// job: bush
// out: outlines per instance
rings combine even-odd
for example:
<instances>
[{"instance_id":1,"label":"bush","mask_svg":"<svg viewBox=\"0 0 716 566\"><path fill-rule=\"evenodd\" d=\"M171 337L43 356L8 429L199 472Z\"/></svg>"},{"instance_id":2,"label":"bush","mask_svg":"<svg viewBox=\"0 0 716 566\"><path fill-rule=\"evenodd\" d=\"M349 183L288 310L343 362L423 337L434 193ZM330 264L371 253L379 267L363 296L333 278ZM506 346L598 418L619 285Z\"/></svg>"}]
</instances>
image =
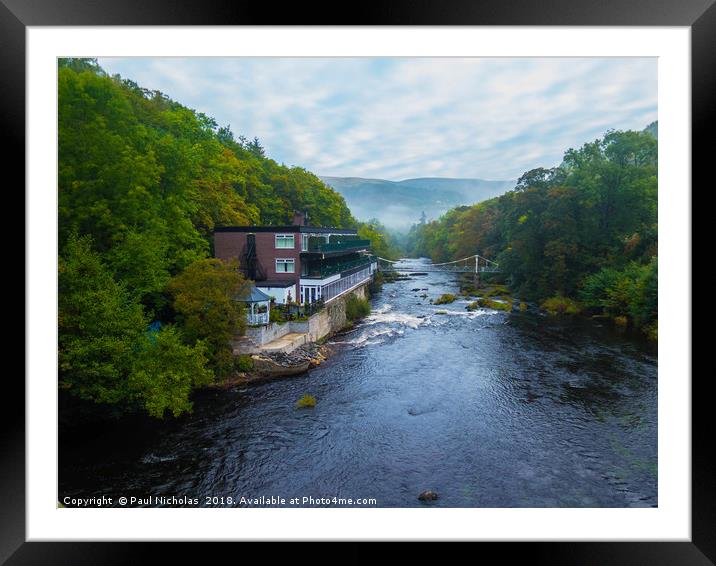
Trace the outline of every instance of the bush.
<instances>
[{"instance_id":1,"label":"bush","mask_svg":"<svg viewBox=\"0 0 716 566\"><path fill-rule=\"evenodd\" d=\"M540 307L552 315L573 314L578 314L581 309L579 303L567 297L558 295L545 300Z\"/></svg>"},{"instance_id":2,"label":"bush","mask_svg":"<svg viewBox=\"0 0 716 566\"><path fill-rule=\"evenodd\" d=\"M351 322L364 317L370 314L370 305L368 301L360 298L353 294L351 294L346 300L346 317L347 321Z\"/></svg>"},{"instance_id":3,"label":"bush","mask_svg":"<svg viewBox=\"0 0 716 566\"><path fill-rule=\"evenodd\" d=\"M236 357L234 363L235 369L240 372L248 372L252 370L254 366L253 359L248 355L241 355Z\"/></svg>"},{"instance_id":4,"label":"bush","mask_svg":"<svg viewBox=\"0 0 716 566\"><path fill-rule=\"evenodd\" d=\"M628 317L636 327L645 328L656 319L658 310L658 274L657 261L654 257L648 264L643 265L633 262L621 270L606 268L586 278L580 296L584 304L589 308L595 309L615 319L619 317Z\"/></svg>"},{"instance_id":5,"label":"bush","mask_svg":"<svg viewBox=\"0 0 716 566\"><path fill-rule=\"evenodd\" d=\"M432 303L436 305L449 304L456 300L456 296L453 294L447 293L449 294L443 294Z\"/></svg>"},{"instance_id":6,"label":"bush","mask_svg":"<svg viewBox=\"0 0 716 566\"><path fill-rule=\"evenodd\" d=\"M272 305L272 308L270 309L269 316L269 322L273 323L278 322L283 322L282 314L280 309L275 305Z\"/></svg>"},{"instance_id":7,"label":"bush","mask_svg":"<svg viewBox=\"0 0 716 566\"><path fill-rule=\"evenodd\" d=\"M296 402L296 408L311 408L315 407L316 403L316 399L313 395L305 394Z\"/></svg>"}]
</instances>

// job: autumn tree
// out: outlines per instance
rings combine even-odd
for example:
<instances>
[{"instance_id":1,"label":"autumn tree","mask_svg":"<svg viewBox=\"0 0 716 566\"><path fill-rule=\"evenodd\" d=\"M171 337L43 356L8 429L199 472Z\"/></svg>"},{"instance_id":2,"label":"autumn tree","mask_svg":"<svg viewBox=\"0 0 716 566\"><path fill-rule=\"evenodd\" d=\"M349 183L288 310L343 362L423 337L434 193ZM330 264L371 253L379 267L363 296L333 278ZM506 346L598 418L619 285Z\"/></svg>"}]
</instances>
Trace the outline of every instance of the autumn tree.
<instances>
[{"instance_id":1,"label":"autumn tree","mask_svg":"<svg viewBox=\"0 0 716 566\"><path fill-rule=\"evenodd\" d=\"M232 338L245 332L247 322L243 303L239 299L248 294L251 284L241 276L238 261L225 262L221 260L208 258L196 261L171 280L168 288L174 300L173 305L178 314L177 318L183 327L186 340L190 344L202 341L206 342L211 360L211 364L218 376L226 375L233 369L233 360L230 342Z\"/></svg>"}]
</instances>

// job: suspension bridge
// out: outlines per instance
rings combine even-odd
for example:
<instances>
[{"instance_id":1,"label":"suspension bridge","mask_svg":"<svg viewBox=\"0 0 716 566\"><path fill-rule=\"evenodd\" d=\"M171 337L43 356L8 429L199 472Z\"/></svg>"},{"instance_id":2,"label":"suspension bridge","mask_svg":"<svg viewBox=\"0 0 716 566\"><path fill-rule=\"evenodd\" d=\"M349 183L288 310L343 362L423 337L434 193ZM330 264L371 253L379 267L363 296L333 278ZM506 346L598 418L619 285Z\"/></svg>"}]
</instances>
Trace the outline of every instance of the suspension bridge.
<instances>
[{"instance_id":1,"label":"suspension bridge","mask_svg":"<svg viewBox=\"0 0 716 566\"><path fill-rule=\"evenodd\" d=\"M499 272L499 265L495 262L476 254L471 256L448 262L439 263L398 265L404 263L404 260L395 261L377 257L379 270L409 273L443 272L464 273L495 273Z\"/></svg>"}]
</instances>

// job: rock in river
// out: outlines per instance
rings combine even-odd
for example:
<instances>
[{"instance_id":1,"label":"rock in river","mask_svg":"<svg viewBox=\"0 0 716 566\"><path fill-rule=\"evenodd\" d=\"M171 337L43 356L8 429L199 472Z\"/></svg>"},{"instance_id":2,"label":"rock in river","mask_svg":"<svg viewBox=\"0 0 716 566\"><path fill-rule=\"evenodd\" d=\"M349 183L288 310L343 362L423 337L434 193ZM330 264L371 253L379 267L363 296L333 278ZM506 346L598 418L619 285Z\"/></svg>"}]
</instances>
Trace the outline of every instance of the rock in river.
<instances>
[{"instance_id":1,"label":"rock in river","mask_svg":"<svg viewBox=\"0 0 716 566\"><path fill-rule=\"evenodd\" d=\"M438 495L437 493L430 490L429 490L422 492L418 497L419 500L424 501L431 501L436 500L438 499Z\"/></svg>"}]
</instances>

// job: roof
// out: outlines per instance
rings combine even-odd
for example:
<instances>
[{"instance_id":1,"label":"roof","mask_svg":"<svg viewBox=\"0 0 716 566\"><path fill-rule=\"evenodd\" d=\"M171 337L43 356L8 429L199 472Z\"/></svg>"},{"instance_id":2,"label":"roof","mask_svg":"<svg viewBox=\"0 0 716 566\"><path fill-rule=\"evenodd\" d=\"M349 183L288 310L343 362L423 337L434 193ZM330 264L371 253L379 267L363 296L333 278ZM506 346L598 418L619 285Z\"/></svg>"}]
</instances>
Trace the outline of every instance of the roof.
<instances>
[{"instance_id":1,"label":"roof","mask_svg":"<svg viewBox=\"0 0 716 566\"><path fill-rule=\"evenodd\" d=\"M248 296L245 295L239 298L240 301L250 303L254 303L270 301L273 299L268 295L253 285L250 289L250 292Z\"/></svg>"},{"instance_id":2,"label":"roof","mask_svg":"<svg viewBox=\"0 0 716 566\"><path fill-rule=\"evenodd\" d=\"M216 227L213 233L222 232L273 232L280 233L289 232L312 233L325 233L349 235L353 235L357 234L357 229L346 229L330 227L304 226L292 225L290 226L232 226Z\"/></svg>"},{"instance_id":3,"label":"roof","mask_svg":"<svg viewBox=\"0 0 716 566\"><path fill-rule=\"evenodd\" d=\"M295 285L296 281L294 280L265 280L256 282L256 287L261 288L286 288Z\"/></svg>"}]
</instances>

